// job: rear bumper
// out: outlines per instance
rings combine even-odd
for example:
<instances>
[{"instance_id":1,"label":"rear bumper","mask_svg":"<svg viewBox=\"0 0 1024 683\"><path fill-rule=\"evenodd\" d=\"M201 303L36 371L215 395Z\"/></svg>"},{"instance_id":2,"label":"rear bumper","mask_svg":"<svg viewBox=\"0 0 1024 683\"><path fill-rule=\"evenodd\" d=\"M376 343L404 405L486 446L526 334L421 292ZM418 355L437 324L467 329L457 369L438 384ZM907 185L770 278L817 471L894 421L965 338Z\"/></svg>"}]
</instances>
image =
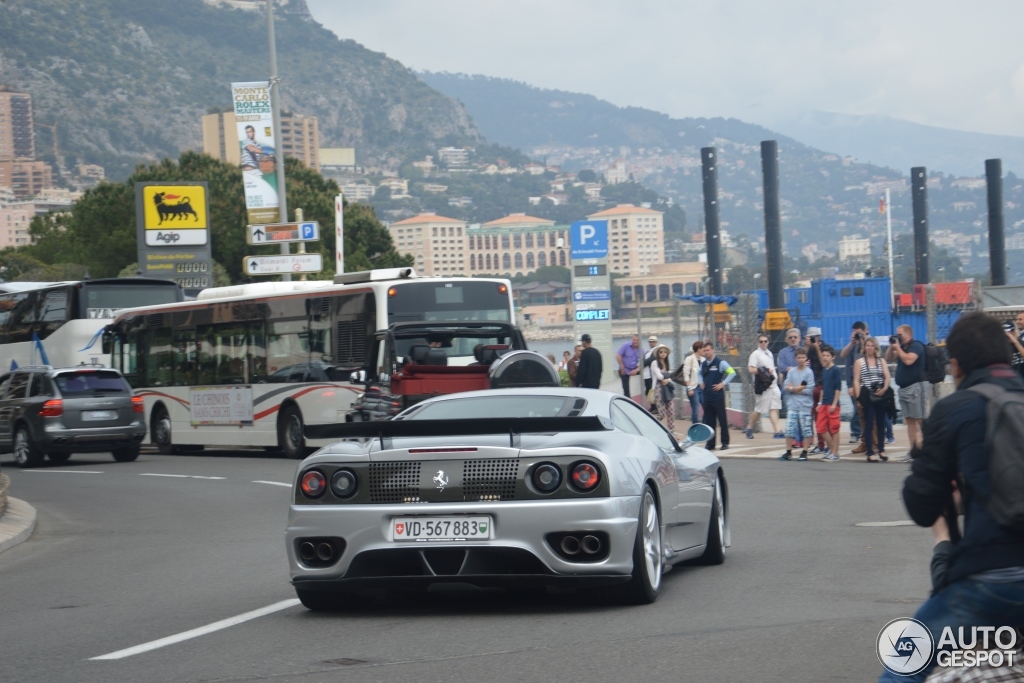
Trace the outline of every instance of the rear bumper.
<instances>
[{"instance_id":1,"label":"rear bumper","mask_svg":"<svg viewBox=\"0 0 1024 683\"><path fill-rule=\"evenodd\" d=\"M145 437L146 431L145 424L140 421L126 426L68 429L61 426L48 426L37 436L37 445L42 451L95 452L106 452L114 449L125 448L140 445Z\"/></svg>"},{"instance_id":2,"label":"rear bumper","mask_svg":"<svg viewBox=\"0 0 1024 683\"><path fill-rule=\"evenodd\" d=\"M296 587L311 590L350 590L373 587L417 587L440 583L463 583L482 587L516 585L609 584L628 580L633 569L632 554L635 541L640 497L610 497L590 500L513 501L496 503L475 503L386 505L290 506L286 543L291 580ZM397 516L490 515L493 532L492 539L461 542L398 542L391 540L391 520ZM560 532L603 532L608 540L607 557L597 562L569 561L556 552L545 536ZM328 566L308 566L299 558L299 546L307 539L341 539L341 555Z\"/></svg>"}]
</instances>

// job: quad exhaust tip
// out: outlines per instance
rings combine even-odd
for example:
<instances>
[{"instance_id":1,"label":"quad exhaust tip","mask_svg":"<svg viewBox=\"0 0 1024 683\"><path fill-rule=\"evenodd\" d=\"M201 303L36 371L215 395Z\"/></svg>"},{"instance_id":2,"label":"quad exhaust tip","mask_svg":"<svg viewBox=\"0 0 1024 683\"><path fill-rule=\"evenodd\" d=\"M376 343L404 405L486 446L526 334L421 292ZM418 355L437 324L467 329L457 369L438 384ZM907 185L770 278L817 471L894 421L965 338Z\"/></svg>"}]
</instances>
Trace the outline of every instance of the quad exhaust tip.
<instances>
[{"instance_id":1,"label":"quad exhaust tip","mask_svg":"<svg viewBox=\"0 0 1024 683\"><path fill-rule=\"evenodd\" d=\"M585 535L579 544L583 551L583 552L589 555L595 555L602 551L602 544L600 539L592 535Z\"/></svg>"},{"instance_id":2,"label":"quad exhaust tip","mask_svg":"<svg viewBox=\"0 0 1024 683\"><path fill-rule=\"evenodd\" d=\"M580 542L576 537L567 535L561 540L560 547L563 553L570 556L578 554L580 551L581 546Z\"/></svg>"},{"instance_id":3,"label":"quad exhaust tip","mask_svg":"<svg viewBox=\"0 0 1024 683\"><path fill-rule=\"evenodd\" d=\"M309 542L305 542L300 545L299 551L300 557L304 562L310 562L316 559L317 555L315 546Z\"/></svg>"},{"instance_id":4,"label":"quad exhaust tip","mask_svg":"<svg viewBox=\"0 0 1024 683\"><path fill-rule=\"evenodd\" d=\"M323 562L328 562L334 557L334 548L330 543L322 542L316 546L315 552L317 559Z\"/></svg>"}]
</instances>

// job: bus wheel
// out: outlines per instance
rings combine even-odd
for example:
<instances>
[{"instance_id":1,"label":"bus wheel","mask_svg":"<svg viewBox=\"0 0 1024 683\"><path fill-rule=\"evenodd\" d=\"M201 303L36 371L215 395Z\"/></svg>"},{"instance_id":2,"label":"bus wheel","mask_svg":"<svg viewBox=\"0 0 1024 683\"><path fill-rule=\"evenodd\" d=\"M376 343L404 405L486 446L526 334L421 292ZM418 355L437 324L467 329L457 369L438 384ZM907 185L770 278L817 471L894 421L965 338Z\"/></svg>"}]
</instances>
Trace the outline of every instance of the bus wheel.
<instances>
[{"instance_id":1,"label":"bus wheel","mask_svg":"<svg viewBox=\"0 0 1024 683\"><path fill-rule=\"evenodd\" d=\"M282 410L278 425L278 439L279 447L286 457L292 459L301 459L305 457L306 453L303 431L303 422L301 413L295 405L290 405Z\"/></svg>"},{"instance_id":2,"label":"bus wheel","mask_svg":"<svg viewBox=\"0 0 1024 683\"><path fill-rule=\"evenodd\" d=\"M165 408L159 407L154 412L151 423L151 427L152 441L157 447L159 453L164 455L173 454L178 451L172 442L172 431L171 422L168 414Z\"/></svg>"}]
</instances>

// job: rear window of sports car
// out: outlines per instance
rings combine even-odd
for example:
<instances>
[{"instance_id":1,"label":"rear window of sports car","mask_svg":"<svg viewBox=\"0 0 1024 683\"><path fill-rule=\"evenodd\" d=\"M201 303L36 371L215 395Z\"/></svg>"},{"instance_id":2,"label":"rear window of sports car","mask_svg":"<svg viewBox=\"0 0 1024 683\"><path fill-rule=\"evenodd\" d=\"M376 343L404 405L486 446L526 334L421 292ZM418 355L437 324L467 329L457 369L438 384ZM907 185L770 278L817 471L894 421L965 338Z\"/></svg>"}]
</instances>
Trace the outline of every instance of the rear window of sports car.
<instances>
[{"instance_id":1,"label":"rear window of sports car","mask_svg":"<svg viewBox=\"0 0 1024 683\"><path fill-rule=\"evenodd\" d=\"M406 418L410 420L436 420L461 419L539 417L576 416L582 412L576 404L582 400L575 397L515 395L511 396L479 397L443 400L425 406Z\"/></svg>"}]
</instances>

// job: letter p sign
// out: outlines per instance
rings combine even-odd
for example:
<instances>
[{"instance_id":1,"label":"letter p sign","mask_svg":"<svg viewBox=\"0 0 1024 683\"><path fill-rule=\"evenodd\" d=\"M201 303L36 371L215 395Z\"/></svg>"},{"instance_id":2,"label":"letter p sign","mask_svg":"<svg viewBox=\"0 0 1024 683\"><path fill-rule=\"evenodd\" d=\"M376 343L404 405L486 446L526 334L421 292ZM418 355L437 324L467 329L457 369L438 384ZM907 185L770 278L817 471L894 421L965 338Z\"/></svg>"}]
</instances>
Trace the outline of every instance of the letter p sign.
<instances>
[{"instance_id":1,"label":"letter p sign","mask_svg":"<svg viewBox=\"0 0 1024 683\"><path fill-rule=\"evenodd\" d=\"M608 255L607 221L600 220L596 221L582 221L571 224L570 230L571 254L572 259L585 259L604 258Z\"/></svg>"}]
</instances>

